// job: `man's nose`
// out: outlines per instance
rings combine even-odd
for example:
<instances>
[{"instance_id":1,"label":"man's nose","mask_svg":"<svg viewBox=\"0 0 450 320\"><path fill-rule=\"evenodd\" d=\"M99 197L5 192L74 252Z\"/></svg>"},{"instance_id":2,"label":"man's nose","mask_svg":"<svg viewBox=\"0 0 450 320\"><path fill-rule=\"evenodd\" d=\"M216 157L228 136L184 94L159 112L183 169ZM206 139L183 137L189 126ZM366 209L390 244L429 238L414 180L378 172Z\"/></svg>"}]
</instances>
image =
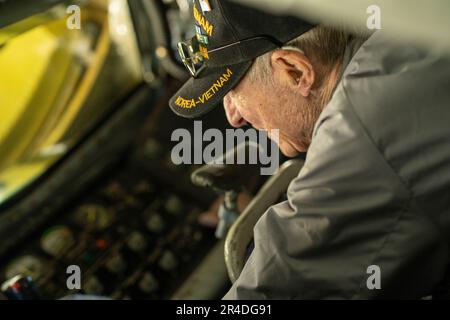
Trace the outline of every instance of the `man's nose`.
<instances>
[{"instance_id":1,"label":"man's nose","mask_svg":"<svg viewBox=\"0 0 450 320\"><path fill-rule=\"evenodd\" d=\"M238 128L243 126L247 124L246 120L242 117L232 99L229 93L224 98L223 105L224 103L224 107L226 114L226 116L231 126Z\"/></svg>"}]
</instances>

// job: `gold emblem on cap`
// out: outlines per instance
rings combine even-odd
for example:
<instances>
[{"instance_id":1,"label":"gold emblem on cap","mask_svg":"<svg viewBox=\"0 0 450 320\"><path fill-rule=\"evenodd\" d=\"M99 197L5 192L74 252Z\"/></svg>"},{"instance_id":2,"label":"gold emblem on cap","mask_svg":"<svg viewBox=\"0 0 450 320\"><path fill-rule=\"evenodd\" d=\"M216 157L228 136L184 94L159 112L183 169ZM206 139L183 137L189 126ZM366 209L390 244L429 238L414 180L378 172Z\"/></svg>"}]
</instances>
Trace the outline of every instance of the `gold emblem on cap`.
<instances>
[{"instance_id":1,"label":"gold emblem on cap","mask_svg":"<svg viewBox=\"0 0 450 320\"><path fill-rule=\"evenodd\" d=\"M207 0L199 0L200 5L203 12L207 12L211 11L211 7L209 1Z\"/></svg>"},{"instance_id":2,"label":"gold emblem on cap","mask_svg":"<svg viewBox=\"0 0 450 320\"><path fill-rule=\"evenodd\" d=\"M181 108L188 109L194 108L205 103L214 97L216 93L220 91L225 84L229 81L233 74L232 69L228 68L214 83L212 83L210 87L199 96L196 98L187 98L179 96L177 98L175 101L175 105Z\"/></svg>"}]
</instances>

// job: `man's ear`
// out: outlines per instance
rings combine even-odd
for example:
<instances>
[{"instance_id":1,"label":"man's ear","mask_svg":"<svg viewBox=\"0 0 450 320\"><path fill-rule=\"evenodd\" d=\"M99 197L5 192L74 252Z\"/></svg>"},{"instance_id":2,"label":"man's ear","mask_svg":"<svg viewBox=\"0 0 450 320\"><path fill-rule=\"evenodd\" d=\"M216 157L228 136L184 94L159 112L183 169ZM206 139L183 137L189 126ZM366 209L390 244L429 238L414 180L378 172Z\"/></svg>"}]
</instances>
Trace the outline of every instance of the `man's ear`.
<instances>
[{"instance_id":1,"label":"man's ear","mask_svg":"<svg viewBox=\"0 0 450 320\"><path fill-rule=\"evenodd\" d=\"M273 52L271 56L271 61L276 77L279 77L279 80L284 82L293 89L298 91L302 96L307 97L309 96L315 80L315 73L311 62L301 50L281 49Z\"/></svg>"}]
</instances>

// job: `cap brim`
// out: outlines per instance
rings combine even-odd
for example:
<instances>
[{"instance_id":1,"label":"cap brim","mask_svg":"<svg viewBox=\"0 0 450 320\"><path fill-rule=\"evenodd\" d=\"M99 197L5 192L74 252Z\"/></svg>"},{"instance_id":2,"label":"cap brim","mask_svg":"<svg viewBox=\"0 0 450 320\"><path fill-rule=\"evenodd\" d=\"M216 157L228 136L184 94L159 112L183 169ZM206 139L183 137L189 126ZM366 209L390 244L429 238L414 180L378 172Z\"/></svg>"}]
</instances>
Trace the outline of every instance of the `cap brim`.
<instances>
[{"instance_id":1,"label":"cap brim","mask_svg":"<svg viewBox=\"0 0 450 320\"><path fill-rule=\"evenodd\" d=\"M187 118L195 118L203 115L207 113L220 103L227 93L235 87L246 73L252 64L252 61L247 61L242 63L220 68L204 70L199 78L190 78L169 101L170 108L178 115Z\"/></svg>"}]
</instances>

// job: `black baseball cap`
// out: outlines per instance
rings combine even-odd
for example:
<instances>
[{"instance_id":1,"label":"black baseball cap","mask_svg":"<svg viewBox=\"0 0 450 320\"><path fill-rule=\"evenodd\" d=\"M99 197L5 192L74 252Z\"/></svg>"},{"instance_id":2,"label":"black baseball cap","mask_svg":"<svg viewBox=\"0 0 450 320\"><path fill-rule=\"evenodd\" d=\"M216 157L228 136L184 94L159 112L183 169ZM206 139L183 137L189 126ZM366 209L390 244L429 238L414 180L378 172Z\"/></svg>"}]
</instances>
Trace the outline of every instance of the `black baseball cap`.
<instances>
[{"instance_id":1,"label":"black baseball cap","mask_svg":"<svg viewBox=\"0 0 450 320\"><path fill-rule=\"evenodd\" d=\"M177 115L188 118L194 118L205 114L219 104L227 93L236 86L252 65L254 59L263 54L281 47L286 43L311 29L314 25L296 17L274 15L227 0L193 0L193 9L196 35L192 39L178 44L179 56L192 76L169 101L169 106Z\"/></svg>"}]
</instances>

